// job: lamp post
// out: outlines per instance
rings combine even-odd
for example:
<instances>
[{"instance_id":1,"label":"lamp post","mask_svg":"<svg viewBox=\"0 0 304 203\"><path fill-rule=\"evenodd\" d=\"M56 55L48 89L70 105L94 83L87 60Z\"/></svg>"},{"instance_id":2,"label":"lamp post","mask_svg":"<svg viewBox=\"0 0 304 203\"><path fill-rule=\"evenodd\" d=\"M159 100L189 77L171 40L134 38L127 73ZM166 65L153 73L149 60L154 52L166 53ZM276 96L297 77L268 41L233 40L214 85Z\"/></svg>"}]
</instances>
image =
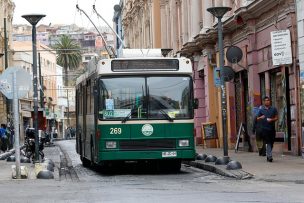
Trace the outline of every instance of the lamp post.
<instances>
[{"instance_id":1,"label":"lamp post","mask_svg":"<svg viewBox=\"0 0 304 203\"><path fill-rule=\"evenodd\" d=\"M207 9L207 11L211 13L212 15L218 19L218 26L217 24L218 32L218 42L219 56L219 60L220 74L221 72L222 73L224 65L224 57L223 40L222 19L222 18L225 14L226 13L232 9L229 7L212 7ZM224 157L228 157L228 149L227 128L227 110L226 95L226 91L224 78L221 74L221 89L222 119L222 129L223 139Z\"/></svg>"},{"instance_id":2,"label":"lamp post","mask_svg":"<svg viewBox=\"0 0 304 203\"><path fill-rule=\"evenodd\" d=\"M33 60L33 87L34 95L33 93L34 105L34 119L33 126L35 130L35 162L39 162L39 146L38 127L38 95L37 80L38 82L37 73L37 56L36 37L36 25L42 18L46 16L47 15L39 14L29 14L27 15L22 15L22 17L26 19L32 26L32 40Z\"/></svg>"}]
</instances>

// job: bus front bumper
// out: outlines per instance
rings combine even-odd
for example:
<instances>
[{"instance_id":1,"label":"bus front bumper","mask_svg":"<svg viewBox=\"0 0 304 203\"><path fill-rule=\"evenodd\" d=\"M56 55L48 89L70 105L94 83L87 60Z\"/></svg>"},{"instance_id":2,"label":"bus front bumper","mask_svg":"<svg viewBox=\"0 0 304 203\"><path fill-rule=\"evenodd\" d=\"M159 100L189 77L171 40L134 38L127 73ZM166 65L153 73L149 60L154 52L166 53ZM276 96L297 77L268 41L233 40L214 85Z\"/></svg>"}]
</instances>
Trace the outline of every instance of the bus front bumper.
<instances>
[{"instance_id":1,"label":"bus front bumper","mask_svg":"<svg viewBox=\"0 0 304 203\"><path fill-rule=\"evenodd\" d=\"M135 160L145 160L160 159L158 160L165 159L173 159L190 160L194 160L195 158L195 150L190 150L192 149L186 150L179 150L181 149L176 150L172 149L173 150L165 150L145 151L101 151L99 155L100 159L100 161L119 160L124 160L128 161Z\"/></svg>"}]
</instances>

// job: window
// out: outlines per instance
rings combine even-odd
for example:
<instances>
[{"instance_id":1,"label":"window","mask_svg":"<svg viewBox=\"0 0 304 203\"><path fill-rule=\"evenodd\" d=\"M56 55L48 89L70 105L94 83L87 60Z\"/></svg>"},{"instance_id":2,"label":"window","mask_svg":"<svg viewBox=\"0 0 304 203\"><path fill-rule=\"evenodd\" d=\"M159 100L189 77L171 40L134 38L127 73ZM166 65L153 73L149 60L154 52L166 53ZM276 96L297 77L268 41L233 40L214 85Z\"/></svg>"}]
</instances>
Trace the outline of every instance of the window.
<instances>
[{"instance_id":1,"label":"window","mask_svg":"<svg viewBox=\"0 0 304 203\"><path fill-rule=\"evenodd\" d=\"M76 102L78 103L78 107L79 111L78 110L79 115L83 115L83 94L82 87L79 87L78 92L77 96L78 95L77 99L78 98Z\"/></svg>"},{"instance_id":2,"label":"window","mask_svg":"<svg viewBox=\"0 0 304 203\"><path fill-rule=\"evenodd\" d=\"M88 81L86 89L86 108L87 106L86 111L87 114L91 114L91 104L90 106L91 102L91 85L90 81Z\"/></svg>"},{"instance_id":3,"label":"window","mask_svg":"<svg viewBox=\"0 0 304 203\"><path fill-rule=\"evenodd\" d=\"M90 101L91 112L93 115L94 111L94 88L93 81L91 85L90 98L91 96Z\"/></svg>"},{"instance_id":4,"label":"window","mask_svg":"<svg viewBox=\"0 0 304 203\"><path fill-rule=\"evenodd\" d=\"M150 77L131 77L109 78L101 78L100 83L100 91L99 114L100 119L104 119L121 120L125 118L134 119L169 119L169 117L172 119L193 118L192 101L193 96L191 92L192 86L192 79L188 76L171 76L167 77L161 76L152 76Z\"/></svg>"},{"instance_id":5,"label":"window","mask_svg":"<svg viewBox=\"0 0 304 203\"><path fill-rule=\"evenodd\" d=\"M100 96L101 96L99 112L100 116L104 119L116 119L120 120L124 118L133 112L130 116L133 118L141 118L145 114L147 109L143 105L144 96L146 95L145 88L145 78L127 77L129 78L107 78L101 79L100 84Z\"/></svg>"},{"instance_id":6,"label":"window","mask_svg":"<svg viewBox=\"0 0 304 203\"><path fill-rule=\"evenodd\" d=\"M281 119L285 116L286 106L286 99L285 88L286 90L285 79L284 74L281 72L272 72L270 75L270 93L272 104L272 106L276 107L278 111L279 121L279 122L276 122L276 129L277 131L281 131L280 126L285 125L287 123L280 123L280 120L283 122L285 122L286 119Z\"/></svg>"},{"instance_id":7,"label":"window","mask_svg":"<svg viewBox=\"0 0 304 203\"><path fill-rule=\"evenodd\" d=\"M149 118L154 119L160 119L164 118L164 112L172 118L185 118L190 117L190 108L191 106L189 102L190 100L191 102L190 83L188 83L192 80L188 77L148 77L147 82L149 98Z\"/></svg>"}]
</instances>

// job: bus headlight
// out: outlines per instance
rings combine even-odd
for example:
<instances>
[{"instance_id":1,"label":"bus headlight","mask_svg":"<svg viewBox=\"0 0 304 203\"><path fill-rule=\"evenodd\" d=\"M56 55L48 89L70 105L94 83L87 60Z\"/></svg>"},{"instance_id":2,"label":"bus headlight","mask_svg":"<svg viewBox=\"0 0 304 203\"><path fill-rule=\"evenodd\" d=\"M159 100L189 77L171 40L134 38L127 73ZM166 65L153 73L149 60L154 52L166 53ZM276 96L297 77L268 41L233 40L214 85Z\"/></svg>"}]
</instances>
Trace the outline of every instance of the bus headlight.
<instances>
[{"instance_id":1,"label":"bus headlight","mask_svg":"<svg viewBox=\"0 0 304 203\"><path fill-rule=\"evenodd\" d=\"M117 148L117 142L115 141L107 141L106 144L106 148L108 149L112 149Z\"/></svg>"},{"instance_id":2,"label":"bus headlight","mask_svg":"<svg viewBox=\"0 0 304 203\"><path fill-rule=\"evenodd\" d=\"M179 147L188 147L189 145L189 140L185 139L187 140L179 140Z\"/></svg>"}]
</instances>

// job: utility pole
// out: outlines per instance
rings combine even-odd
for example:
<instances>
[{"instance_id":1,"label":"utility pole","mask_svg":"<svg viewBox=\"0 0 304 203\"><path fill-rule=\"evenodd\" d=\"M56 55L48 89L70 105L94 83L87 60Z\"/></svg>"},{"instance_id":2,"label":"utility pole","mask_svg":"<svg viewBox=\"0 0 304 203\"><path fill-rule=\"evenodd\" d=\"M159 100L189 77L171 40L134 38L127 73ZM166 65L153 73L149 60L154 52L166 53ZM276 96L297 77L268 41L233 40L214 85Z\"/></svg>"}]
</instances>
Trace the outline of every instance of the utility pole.
<instances>
[{"instance_id":1,"label":"utility pole","mask_svg":"<svg viewBox=\"0 0 304 203\"><path fill-rule=\"evenodd\" d=\"M19 133L19 101L17 87L17 74L15 71L13 74L13 103L14 115L15 133L15 150L16 168L16 177L17 179L21 179L20 162L20 152Z\"/></svg>"},{"instance_id":2,"label":"utility pole","mask_svg":"<svg viewBox=\"0 0 304 203\"><path fill-rule=\"evenodd\" d=\"M43 87L43 83L41 69L41 60L40 53L38 53L38 58L39 74L40 90L40 105L43 110L44 108L44 98L43 100L44 96Z\"/></svg>"},{"instance_id":3,"label":"utility pole","mask_svg":"<svg viewBox=\"0 0 304 203\"><path fill-rule=\"evenodd\" d=\"M32 26L32 39L33 59L33 90L34 92L33 96L34 100L34 118L35 138L35 162L40 162L39 155L39 145L38 126L38 95L37 82L38 84L37 75L37 57L36 30L36 25L42 18L46 16L47 15L35 14L31 14L29 15L23 15L22 17L26 19Z\"/></svg>"},{"instance_id":4,"label":"utility pole","mask_svg":"<svg viewBox=\"0 0 304 203\"><path fill-rule=\"evenodd\" d=\"M231 8L229 7L210 7L212 8L207 8L207 11L211 13L212 15L218 19L217 30L218 28L218 44L219 56L219 60L221 83L221 101L222 107L221 105L222 115L222 126L223 142L224 156L227 162L229 160L228 153L228 148L227 127L227 109L226 92L225 81L222 72L223 72L224 62L224 56L223 37L223 33L222 18L227 12L231 10Z\"/></svg>"}]
</instances>

